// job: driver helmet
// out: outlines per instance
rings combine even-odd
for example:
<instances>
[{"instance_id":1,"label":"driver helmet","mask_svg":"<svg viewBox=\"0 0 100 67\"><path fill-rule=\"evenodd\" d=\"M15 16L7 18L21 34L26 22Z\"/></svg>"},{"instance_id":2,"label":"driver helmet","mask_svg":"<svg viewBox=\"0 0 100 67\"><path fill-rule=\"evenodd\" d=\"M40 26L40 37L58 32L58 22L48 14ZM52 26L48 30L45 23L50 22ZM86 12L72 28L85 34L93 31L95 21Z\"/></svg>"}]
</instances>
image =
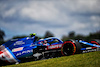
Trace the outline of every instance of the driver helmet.
<instances>
[{"instance_id":1,"label":"driver helmet","mask_svg":"<svg viewBox=\"0 0 100 67\"><path fill-rule=\"evenodd\" d=\"M37 35L35 34L37 33L33 33L33 36Z\"/></svg>"},{"instance_id":2,"label":"driver helmet","mask_svg":"<svg viewBox=\"0 0 100 67\"><path fill-rule=\"evenodd\" d=\"M36 34L37 33L33 33L29 35L32 37L36 35Z\"/></svg>"}]
</instances>

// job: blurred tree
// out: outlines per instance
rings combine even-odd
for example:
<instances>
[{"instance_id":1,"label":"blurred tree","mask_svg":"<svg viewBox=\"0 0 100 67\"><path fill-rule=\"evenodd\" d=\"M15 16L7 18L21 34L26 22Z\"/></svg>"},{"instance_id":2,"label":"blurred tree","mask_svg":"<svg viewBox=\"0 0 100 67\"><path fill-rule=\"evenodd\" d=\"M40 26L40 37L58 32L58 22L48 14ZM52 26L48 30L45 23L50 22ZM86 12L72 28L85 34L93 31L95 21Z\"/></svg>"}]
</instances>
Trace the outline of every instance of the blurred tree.
<instances>
[{"instance_id":1,"label":"blurred tree","mask_svg":"<svg viewBox=\"0 0 100 67\"><path fill-rule=\"evenodd\" d=\"M4 41L4 37L5 35L4 31L0 29L0 41Z\"/></svg>"},{"instance_id":2,"label":"blurred tree","mask_svg":"<svg viewBox=\"0 0 100 67\"><path fill-rule=\"evenodd\" d=\"M49 31L46 31L45 36L44 34L44 38L53 37L55 36Z\"/></svg>"},{"instance_id":3,"label":"blurred tree","mask_svg":"<svg viewBox=\"0 0 100 67\"><path fill-rule=\"evenodd\" d=\"M75 36L75 39L78 40L84 40L85 38L85 36L81 34L79 34Z\"/></svg>"},{"instance_id":4,"label":"blurred tree","mask_svg":"<svg viewBox=\"0 0 100 67\"><path fill-rule=\"evenodd\" d=\"M83 40L88 41L95 39L100 39L100 31L98 31L94 33L90 33L89 35L85 36L81 34L79 34L75 35L75 32L71 31L68 36L64 35L63 37L62 35L62 40L65 41L70 39L81 40L79 39Z\"/></svg>"},{"instance_id":5,"label":"blurred tree","mask_svg":"<svg viewBox=\"0 0 100 67\"><path fill-rule=\"evenodd\" d=\"M61 39L63 41L65 41L69 39L69 37L65 35L63 35Z\"/></svg>"},{"instance_id":6,"label":"blurred tree","mask_svg":"<svg viewBox=\"0 0 100 67\"><path fill-rule=\"evenodd\" d=\"M1 46L4 42L4 38L5 34L3 30L0 29L0 44Z\"/></svg>"},{"instance_id":7,"label":"blurred tree","mask_svg":"<svg viewBox=\"0 0 100 67\"><path fill-rule=\"evenodd\" d=\"M69 32L68 38L69 37L70 38L74 38L75 37L75 33L76 32L73 31Z\"/></svg>"},{"instance_id":8,"label":"blurred tree","mask_svg":"<svg viewBox=\"0 0 100 67\"><path fill-rule=\"evenodd\" d=\"M29 37L24 35L23 35L21 36L15 36L11 39L15 39L22 38Z\"/></svg>"},{"instance_id":9,"label":"blurred tree","mask_svg":"<svg viewBox=\"0 0 100 67\"><path fill-rule=\"evenodd\" d=\"M90 33L88 36L87 35L85 39L87 40L96 39L100 39L100 31L98 31L94 33Z\"/></svg>"}]
</instances>

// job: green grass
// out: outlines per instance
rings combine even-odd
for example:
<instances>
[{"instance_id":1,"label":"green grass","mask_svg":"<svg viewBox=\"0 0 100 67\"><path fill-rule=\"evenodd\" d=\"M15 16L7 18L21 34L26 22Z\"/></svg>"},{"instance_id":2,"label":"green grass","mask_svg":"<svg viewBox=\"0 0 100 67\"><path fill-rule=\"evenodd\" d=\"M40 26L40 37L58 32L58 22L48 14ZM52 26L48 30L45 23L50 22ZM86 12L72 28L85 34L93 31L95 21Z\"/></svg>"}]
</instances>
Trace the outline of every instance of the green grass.
<instances>
[{"instance_id":1,"label":"green grass","mask_svg":"<svg viewBox=\"0 0 100 67\"><path fill-rule=\"evenodd\" d=\"M18 65L12 64L14 65L1 66L4 67L100 67L100 51L96 52L92 52L83 54L78 54L69 56L65 56L57 58L49 59L45 60L33 61L24 63L16 64Z\"/></svg>"}]
</instances>

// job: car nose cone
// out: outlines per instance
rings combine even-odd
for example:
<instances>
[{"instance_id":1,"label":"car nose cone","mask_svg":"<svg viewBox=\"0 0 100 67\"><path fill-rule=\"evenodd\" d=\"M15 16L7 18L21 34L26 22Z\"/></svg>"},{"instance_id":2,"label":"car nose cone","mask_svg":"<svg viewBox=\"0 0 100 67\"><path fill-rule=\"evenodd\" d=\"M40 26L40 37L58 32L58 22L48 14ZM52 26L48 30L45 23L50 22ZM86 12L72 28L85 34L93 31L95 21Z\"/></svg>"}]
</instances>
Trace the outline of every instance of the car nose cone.
<instances>
[{"instance_id":1,"label":"car nose cone","mask_svg":"<svg viewBox=\"0 0 100 67\"><path fill-rule=\"evenodd\" d=\"M0 51L0 55L1 54L4 52Z\"/></svg>"},{"instance_id":2,"label":"car nose cone","mask_svg":"<svg viewBox=\"0 0 100 67\"><path fill-rule=\"evenodd\" d=\"M13 54L9 49L10 48L5 48L4 46L0 46L0 60L10 63L16 63L17 61Z\"/></svg>"}]
</instances>

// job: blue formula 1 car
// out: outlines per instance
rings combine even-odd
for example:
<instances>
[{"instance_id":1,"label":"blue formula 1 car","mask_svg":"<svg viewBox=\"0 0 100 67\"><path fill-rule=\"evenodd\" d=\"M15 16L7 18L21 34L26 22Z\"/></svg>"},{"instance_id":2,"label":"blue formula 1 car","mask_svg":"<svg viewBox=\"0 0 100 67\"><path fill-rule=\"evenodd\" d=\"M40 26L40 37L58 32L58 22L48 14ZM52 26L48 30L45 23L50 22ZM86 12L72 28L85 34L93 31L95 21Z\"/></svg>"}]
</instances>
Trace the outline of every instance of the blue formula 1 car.
<instances>
[{"instance_id":1,"label":"blue formula 1 car","mask_svg":"<svg viewBox=\"0 0 100 67\"><path fill-rule=\"evenodd\" d=\"M28 37L20 39L13 39L0 46L0 60L2 60L8 63L17 63L30 58L36 60L44 58L58 57L64 55L72 55L78 53L83 53L93 51L98 51L100 47L99 44L100 46L100 41L98 40L93 40L89 42L87 42L80 40L68 40L64 42L61 40L57 38L53 37L42 39L41 39L38 41L37 41L35 36L31 37Z\"/></svg>"},{"instance_id":2,"label":"blue formula 1 car","mask_svg":"<svg viewBox=\"0 0 100 67\"><path fill-rule=\"evenodd\" d=\"M7 42L0 46L0 60L6 61L8 63L17 63L22 61L28 58L32 58L36 60L37 59L43 58L41 57L45 55L46 57L46 54L43 54L43 52L53 49L61 48L63 41L62 41L58 39L53 37L54 38L50 38L42 39L38 41L37 42L35 36L31 37L28 37L20 39L13 39Z\"/></svg>"}]
</instances>

